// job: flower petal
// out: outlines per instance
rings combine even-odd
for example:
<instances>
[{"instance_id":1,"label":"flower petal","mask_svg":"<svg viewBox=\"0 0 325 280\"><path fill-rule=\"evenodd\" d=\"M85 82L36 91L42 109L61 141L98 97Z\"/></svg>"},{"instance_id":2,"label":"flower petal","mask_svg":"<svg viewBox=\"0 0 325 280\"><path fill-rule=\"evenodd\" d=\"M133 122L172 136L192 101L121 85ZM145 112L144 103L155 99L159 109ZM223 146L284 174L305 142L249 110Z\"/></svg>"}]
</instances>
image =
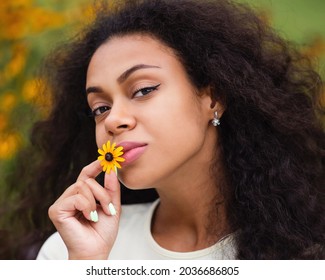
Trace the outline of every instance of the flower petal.
<instances>
[{"instance_id":1,"label":"flower petal","mask_svg":"<svg viewBox=\"0 0 325 280\"><path fill-rule=\"evenodd\" d=\"M110 164L107 166L107 168L106 172L109 173L111 172L109 171L111 171L113 166Z\"/></svg>"},{"instance_id":2,"label":"flower petal","mask_svg":"<svg viewBox=\"0 0 325 280\"><path fill-rule=\"evenodd\" d=\"M111 152L111 145L110 141L107 141L106 145L107 149L107 152Z\"/></svg>"},{"instance_id":3,"label":"flower petal","mask_svg":"<svg viewBox=\"0 0 325 280\"><path fill-rule=\"evenodd\" d=\"M113 154L114 158L118 157L124 154L122 153L124 152L118 152L114 151Z\"/></svg>"},{"instance_id":4,"label":"flower petal","mask_svg":"<svg viewBox=\"0 0 325 280\"><path fill-rule=\"evenodd\" d=\"M111 151L114 151L116 144L117 143L113 143L111 147Z\"/></svg>"},{"instance_id":5,"label":"flower petal","mask_svg":"<svg viewBox=\"0 0 325 280\"><path fill-rule=\"evenodd\" d=\"M117 152L121 152L123 149L123 147L121 146L118 147L114 150Z\"/></svg>"},{"instance_id":6,"label":"flower petal","mask_svg":"<svg viewBox=\"0 0 325 280\"><path fill-rule=\"evenodd\" d=\"M103 161L105 159L104 155L100 155L99 157L98 155L98 160L101 161Z\"/></svg>"}]
</instances>

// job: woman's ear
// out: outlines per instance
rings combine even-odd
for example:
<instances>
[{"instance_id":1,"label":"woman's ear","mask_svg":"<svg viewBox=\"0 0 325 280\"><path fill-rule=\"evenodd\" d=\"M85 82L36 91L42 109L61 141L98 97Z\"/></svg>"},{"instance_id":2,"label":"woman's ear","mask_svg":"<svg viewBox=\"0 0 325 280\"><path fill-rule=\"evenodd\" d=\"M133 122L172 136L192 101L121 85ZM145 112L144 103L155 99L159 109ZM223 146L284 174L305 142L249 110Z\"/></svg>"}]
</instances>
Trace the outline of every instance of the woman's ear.
<instances>
[{"instance_id":1,"label":"woman's ear","mask_svg":"<svg viewBox=\"0 0 325 280\"><path fill-rule=\"evenodd\" d=\"M225 110L225 105L221 98L217 99L216 96L215 89L211 86L207 86L209 87L204 88L201 92L202 105L204 106L204 111L207 112L207 115L210 120L214 120L215 116L216 111L217 113L218 118L221 118Z\"/></svg>"}]
</instances>

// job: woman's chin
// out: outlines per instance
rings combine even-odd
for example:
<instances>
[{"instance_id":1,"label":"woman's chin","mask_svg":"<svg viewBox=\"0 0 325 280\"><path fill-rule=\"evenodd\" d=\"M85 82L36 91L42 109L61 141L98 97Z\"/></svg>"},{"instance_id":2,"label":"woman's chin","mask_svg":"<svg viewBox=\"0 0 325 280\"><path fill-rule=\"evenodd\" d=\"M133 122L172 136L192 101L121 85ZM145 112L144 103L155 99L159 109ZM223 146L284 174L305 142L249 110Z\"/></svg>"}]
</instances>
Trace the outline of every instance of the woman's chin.
<instances>
[{"instance_id":1,"label":"woman's chin","mask_svg":"<svg viewBox=\"0 0 325 280\"><path fill-rule=\"evenodd\" d=\"M121 183L127 188L131 190L140 190L151 189L152 187L153 186L148 186L144 184L143 180L130 180L126 179L121 176L118 176Z\"/></svg>"}]
</instances>

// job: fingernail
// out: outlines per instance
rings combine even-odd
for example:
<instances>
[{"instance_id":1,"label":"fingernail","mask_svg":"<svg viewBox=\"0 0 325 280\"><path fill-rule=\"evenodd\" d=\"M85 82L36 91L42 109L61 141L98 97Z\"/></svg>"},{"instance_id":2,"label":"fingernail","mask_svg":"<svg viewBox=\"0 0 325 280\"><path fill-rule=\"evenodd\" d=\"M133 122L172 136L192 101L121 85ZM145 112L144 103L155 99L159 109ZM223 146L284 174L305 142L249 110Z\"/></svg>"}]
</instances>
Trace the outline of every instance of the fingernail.
<instances>
[{"instance_id":1,"label":"fingernail","mask_svg":"<svg viewBox=\"0 0 325 280\"><path fill-rule=\"evenodd\" d=\"M112 216L115 216L117 213L115 208L113 204L111 203L109 203L108 207L110 212Z\"/></svg>"},{"instance_id":2,"label":"fingernail","mask_svg":"<svg viewBox=\"0 0 325 280\"><path fill-rule=\"evenodd\" d=\"M90 217L91 221L96 222L98 222L99 218L98 220L98 215L96 209L95 211L91 211L90 213Z\"/></svg>"}]
</instances>

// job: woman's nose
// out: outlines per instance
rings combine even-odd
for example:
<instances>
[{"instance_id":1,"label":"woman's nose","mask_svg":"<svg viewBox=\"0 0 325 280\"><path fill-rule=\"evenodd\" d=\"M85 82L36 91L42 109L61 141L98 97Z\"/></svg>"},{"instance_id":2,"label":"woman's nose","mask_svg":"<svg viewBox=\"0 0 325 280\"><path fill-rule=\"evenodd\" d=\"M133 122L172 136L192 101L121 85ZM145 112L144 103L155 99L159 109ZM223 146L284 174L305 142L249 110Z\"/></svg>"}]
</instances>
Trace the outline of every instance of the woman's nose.
<instances>
[{"instance_id":1,"label":"woman's nose","mask_svg":"<svg viewBox=\"0 0 325 280\"><path fill-rule=\"evenodd\" d=\"M108 115L105 120L105 126L107 133L111 136L115 136L129 130L132 130L136 125L136 120L130 109L124 104L115 103L112 107L109 114Z\"/></svg>"}]
</instances>

